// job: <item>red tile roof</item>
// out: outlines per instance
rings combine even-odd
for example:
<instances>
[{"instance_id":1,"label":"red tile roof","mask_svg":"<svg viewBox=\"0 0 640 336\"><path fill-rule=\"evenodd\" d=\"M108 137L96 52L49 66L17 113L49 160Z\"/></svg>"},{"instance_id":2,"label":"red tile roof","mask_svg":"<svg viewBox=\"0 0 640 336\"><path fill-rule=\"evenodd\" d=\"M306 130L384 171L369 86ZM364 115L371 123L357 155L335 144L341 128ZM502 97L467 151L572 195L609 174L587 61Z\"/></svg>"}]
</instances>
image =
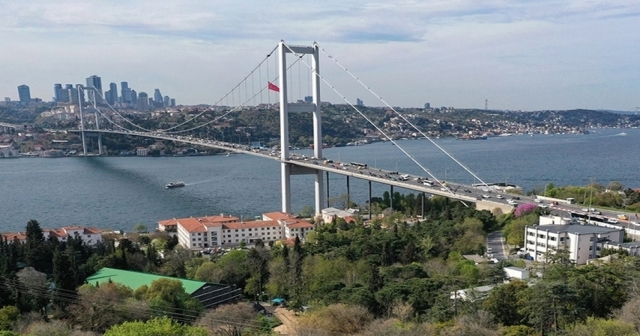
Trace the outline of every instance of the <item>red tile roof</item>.
<instances>
[{"instance_id":1,"label":"red tile roof","mask_svg":"<svg viewBox=\"0 0 640 336\"><path fill-rule=\"evenodd\" d=\"M173 218L168 220L159 221L158 224L166 227L167 226L177 226L177 219Z\"/></svg>"},{"instance_id":2,"label":"red tile roof","mask_svg":"<svg viewBox=\"0 0 640 336\"><path fill-rule=\"evenodd\" d=\"M207 230L206 228L198 219L194 218L183 218L177 220L179 225L183 227L186 231L190 233L201 232L206 232Z\"/></svg>"},{"instance_id":3,"label":"red tile roof","mask_svg":"<svg viewBox=\"0 0 640 336\"><path fill-rule=\"evenodd\" d=\"M0 236L2 236L4 239L5 237L8 242L15 240L13 239L16 238L20 241L22 241L26 240L26 234L22 233L2 233Z\"/></svg>"},{"instance_id":4,"label":"red tile roof","mask_svg":"<svg viewBox=\"0 0 640 336\"><path fill-rule=\"evenodd\" d=\"M103 231L97 228L85 228L84 230L84 234L101 234L102 232Z\"/></svg>"},{"instance_id":5,"label":"red tile roof","mask_svg":"<svg viewBox=\"0 0 640 336\"><path fill-rule=\"evenodd\" d=\"M289 228L313 228L313 224L305 220L295 219L297 220L289 220L285 221L285 225Z\"/></svg>"},{"instance_id":6,"label":"red tile roof","mask_svg":"<svg viewBox=\"0 0 640 336\"><path fill-rule=\"evenodd\" d=\"M279 221L271 220L269 221L256 221L240 222L226 223L222 225L222 229L236 229L253 228L270 227L274 227L274 226L278 227L281 225L277 222Z\"/></svg>"},{"instance_id":7,"label":"red tile roof","mask_svg":"<svg viewBox=\"0 0 640 336\"><path fill-rule=\"evenodd\" d=\"M263 214L263 217L272 220L278 220L295 218L296 217L292 215L287 213L279 212L269 212L271 213L267 213Z\"/></svg>"}]
</instances>

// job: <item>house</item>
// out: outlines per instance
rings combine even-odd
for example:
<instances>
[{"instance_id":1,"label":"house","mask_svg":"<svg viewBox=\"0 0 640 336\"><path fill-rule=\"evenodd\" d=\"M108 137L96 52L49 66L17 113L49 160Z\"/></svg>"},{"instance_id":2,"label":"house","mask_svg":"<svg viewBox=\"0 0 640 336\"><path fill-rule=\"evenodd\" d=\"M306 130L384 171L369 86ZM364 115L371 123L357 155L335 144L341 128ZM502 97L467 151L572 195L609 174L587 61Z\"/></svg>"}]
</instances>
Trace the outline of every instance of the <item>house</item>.
<instances>
[{"instance_id":1,"label":"house","mask_svg":"<svg viewBox=\"0 0 640 336\"><path fill-rule=\"evenodd\" d=\"M332 222L335 218L341 218L345 219L348 223L354 221L354 217L355 217L358 211L357 209L341 210L333 207L329 207L321 210L322 218L323 222L328 223Z\"/></svg>"},{"instance_id":2,"label":"house","mask_svg":"<svg viewBox=\"0 0 640 336\"><path fill-rule=\"evenodd\" d=\"M49 239L50 237L54 237L61 241L65 241L71 237L80 237L85 244L90 245L95 245L103 241L101 230L96 228L87 228L80 226L66 226L58 229L42 229L43 234L45 239ZM21 242L26 241L26 233L2 233L1 236L9 241L16 239Z\"/></svg>"},{"instance_id":3,"label":"house","mask_svg":"<svg viewBox=\"0 0 640 336\"><path fill-rule=\"evenodd\" d=\"M487 297L489 293L495 286L493 285L488 285L482 286L477 287L458 290L454 291L455 292L450 292L450 300L457 300L468 301L473 302L479 299L483 299Z\"/></svg>"},{"instance_id":4,"label":"house","mask_svg":"<svg viewBox=\"0 0 640 336\"><path fill-rule=\"evenodd\" d=\"M292 215L280 212L264 213L261 220L242 221L235 217L227 215L171 219L158 222L159 230L166 231L175 226L175 232L177 232L179 244L185 248L198 250L205 248L240 245L241 243L252 244L259 240L268 242L297 237L303 241L314 228L313 224L305 220L296 218Z\"/></svg>"},{"instance_id":5,"label":"house","mask_svg":"<svg viewBox=\"0 0 640 336\"><path fill-rule=\"evenodd\" d=\"M114 283L124 285L134 290L136 290L144 285L150 287L153 281L165 278L180 281L187 294L196 299L206 308L214 307L224 303L236 301L240 299L242 294L241 290L228 285L205 282L179 278L157 275L148 273L122 270L111 268L103 268L87 278L86 282L93 285L106 283L110 281Z\"/></svg>"},{"instance_id":6,"label":"house","mask_svg":"<svg viewBox=\"0 0 640 336\"><path fill-rule=\"evenodd\" d=\"M147 148L141 147L137 147L136 150L136 155L139 156L148 156L149 150Z\"/></svg>"},{"instance_id":7,"label":"house","mask_svg":"<svg viewBox=\"0 0 640 336\"><path fill-rule=\"evenodd\" d=\"M577 264L586 264L588 260L600 257L600 251L606 244L619 243L623 243L624 231L620 228L614 228L576 224L572 221L562 220L557 224L530 226L525 227L525 243L526 253L534 260L543 260L546 253L554 253L560 249L566 249L569 253L569 257L571 261ZM541 216L540 223L558 223L554 219L546 218L546 216Z\"/></svg>"},{"instance_id":8,"label":"house","mask_svg":"<svg viewBox=\"0 0 640 336\"><path fill-rule=\"evenodd\" d=\"M640 242L625 242L627 243L619 242L608 242L604 244L603 248L613 249L620 250L626 250L629 254L631 256L640 256Z\"/></svg>"}]
</instances>

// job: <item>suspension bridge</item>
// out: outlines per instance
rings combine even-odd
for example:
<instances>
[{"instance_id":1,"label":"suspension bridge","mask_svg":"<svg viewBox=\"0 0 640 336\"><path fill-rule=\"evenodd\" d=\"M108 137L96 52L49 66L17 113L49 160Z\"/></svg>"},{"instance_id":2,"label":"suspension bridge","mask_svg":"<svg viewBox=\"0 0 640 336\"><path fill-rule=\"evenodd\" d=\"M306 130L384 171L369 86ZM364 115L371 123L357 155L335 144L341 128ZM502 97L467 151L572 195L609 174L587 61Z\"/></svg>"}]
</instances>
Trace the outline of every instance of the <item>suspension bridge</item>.
<instances>
[{"instance_id":1,"label":"suspension bridge","mask_svg":"<svg viewBox=\"0 0 640 336\"><path fill-rule=\"evenodd\" d=\"M136 136L184 143L227 151L247 154L278 161L281 168L281 184L282 212L291 213L291 175L314 175L315 205L316 214L329 204L329 173L346 176L347 194L349 198L349 178L356 178L369 181L369 199L371 199L371 182L389 185L392 196L394 186L421 193L424 201L425 194L438 195L460 200L464 203L476 203L477 208L510 210L512 206L502 197L495 200L488 200L489 186L466 166L429 137L407 118L391 106L344 66L316 43L310 46L296 46L280 41L257 66L213 106L219 106L225 99L233 101L228 109L211 120L193 126L206 112L200 113L185 121L164 129L152 130L135 124L106 102L99 91L93 88L79 86L77 90L87 91L89 100L93 105L93 116L83 111L83 104L79 105L80 124L78 129L65 131L80 134L82 140L83 154L88 156L86 136L98 137L98 155L102 154L102 134ZM385 139L389 141L424 172L421 176L405 174L400 172L374 169L365 164L353 165L335 162L323 156L322 129L322 112L320 96L322 83L327 86L364 119ZM481 183L481 188L441 181L415 156L408 152L388 134L373 122L362 110L352 103L320 73L320 59L323 55L405 122L440 151ZM250 106L259 98L262 102L265 94L269 105L279 108L280 140L279 150L257 149L241 144L194 137L193 132L216 122ZM308 158L290 154L289 125L289 113L306 112L311 114L313 119L313 156ZM294 103L289 103L289 88L294 78L290 71L296 63L300 68L304 65L311 93L309 101ZM269 74L269 60L276 58L277 73ZM278 94L273 106L269 98L272 93ZM108 110L102 111L97 102L106 103ZM302 83L302 76L299 70L298 79ZM262 78L264 71L266 66L266 77ZM92 118L90 124L86 122L87 118Z\"/></svg>"}]
</instances>

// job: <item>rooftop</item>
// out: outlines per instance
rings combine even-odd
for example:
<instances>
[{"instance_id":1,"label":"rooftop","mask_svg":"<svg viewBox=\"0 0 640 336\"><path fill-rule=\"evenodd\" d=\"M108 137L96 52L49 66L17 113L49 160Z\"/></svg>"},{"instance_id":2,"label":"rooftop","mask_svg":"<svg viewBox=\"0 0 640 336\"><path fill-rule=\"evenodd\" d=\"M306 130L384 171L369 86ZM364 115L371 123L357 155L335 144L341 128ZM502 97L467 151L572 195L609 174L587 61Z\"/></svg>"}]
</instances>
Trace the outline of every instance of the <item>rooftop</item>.
<instances>
[{"instance_id":1,"label":"rooftop","mask_svg":"<svg viewBox=\"0 0 640 336\"><path fill-rule=\"evenodd\" d=\"M592 225L567 224L565 225L550 225L530 226L527 228L536 229L542 231L546 231L556 233L565 232L577 234L595 234L606 233L620 231L623 229L603 227Z\"/></svg>"},{"instance_id":2,"label":"rooftop","mask_svg":"<svg viewBox=\"0 0 640 336\"><path fill-rule=\"evenodd\" d=\"M127 286L135 290L145 285L150 286L153 281L164 278L167 278L181 281L186 293L192 294L203 286L209 284L206 282L171 277L139 272L122 270L111 268L103 268L86 279L88 284L96 285L96 282L101 284L110 281Z\"/></svg>"}]
</instances>

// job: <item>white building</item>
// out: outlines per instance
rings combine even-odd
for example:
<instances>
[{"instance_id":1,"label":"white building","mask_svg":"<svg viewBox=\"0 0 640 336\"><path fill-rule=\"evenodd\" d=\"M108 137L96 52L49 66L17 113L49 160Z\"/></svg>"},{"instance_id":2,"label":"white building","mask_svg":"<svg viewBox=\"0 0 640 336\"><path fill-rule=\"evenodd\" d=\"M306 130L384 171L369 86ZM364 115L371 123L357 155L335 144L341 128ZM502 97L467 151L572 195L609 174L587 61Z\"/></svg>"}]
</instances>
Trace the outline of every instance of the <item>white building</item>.
<instances>
[{"instance_id":1,"label":"white building","mask_svg":"<svg viewBox=\"0 0 640 336\"><path fill-rule=\"evenodd\" d=\"M262 220L241 221L236 217L227 215L190 218L172 219L158 222L161 230L166 230L175 224L179 243L183 247L191 249L238 245L242 243L254 244L258 239L266 243L277 240L299 237L303 242L309 232L313 231L313 225L305 220L298 219L291 215L278 212L263 214Z\"/></svg>"},{"instance_id":2,"label":"white building","mask_svg":"<svg viewBox=\"0 0 640 336\"><path fill-rule=\"evenodd\" d=\"M138 147L137 149L136 147L136 155L139 156L148 156L149 150L146 148L142 147Z\"/></svg>"},{"instance_id":3,"label":"white building","mask_svg":"<svg viewBox=\"0 0 640 336\"><path fill-rule=\"evenodd\" d=\"M96 228L87 228L80 226L68 226L57 229L42 229L45 240L51 237L54 237L61 241L65 241L69 238L74 237L80 237L85 244L93 246L103 241L101 230ZM22 242L26 241L26 233L4 233L0 235L10 241L16 238Z\"/></svg>"},{"instance_id":4,"label":"white building","mask_svg":"<svg viewBox=\"0 0 640 336\"><path fill-rule=\"evenodd\" d=\"M323 222L328 223L332 222L335 218L342 218L349 222L353 221L358 209L341 210L333 207L329 207L321 210Z\"/></svg>"},{"instance_id":5,"label":"white building","mask_svg":"<svg viewBox=\"0 0 640 336\"><path fill-rule=\"evenodd\" d=\"M525 228L525 246L527 254L535 260L544 260L544 256L547 252L552 253L560 249L567 249L569 253L569 257L571 261L577 264L586 264L588 260L600 257L600 252L606 243L619 243L623 242L624 233L623 229L603 227L588 225L572 224L573 222L557 217L553 217L541 216L540 223L544 223L547 225L529 226Z\"/></svg>"}]
</instances>

